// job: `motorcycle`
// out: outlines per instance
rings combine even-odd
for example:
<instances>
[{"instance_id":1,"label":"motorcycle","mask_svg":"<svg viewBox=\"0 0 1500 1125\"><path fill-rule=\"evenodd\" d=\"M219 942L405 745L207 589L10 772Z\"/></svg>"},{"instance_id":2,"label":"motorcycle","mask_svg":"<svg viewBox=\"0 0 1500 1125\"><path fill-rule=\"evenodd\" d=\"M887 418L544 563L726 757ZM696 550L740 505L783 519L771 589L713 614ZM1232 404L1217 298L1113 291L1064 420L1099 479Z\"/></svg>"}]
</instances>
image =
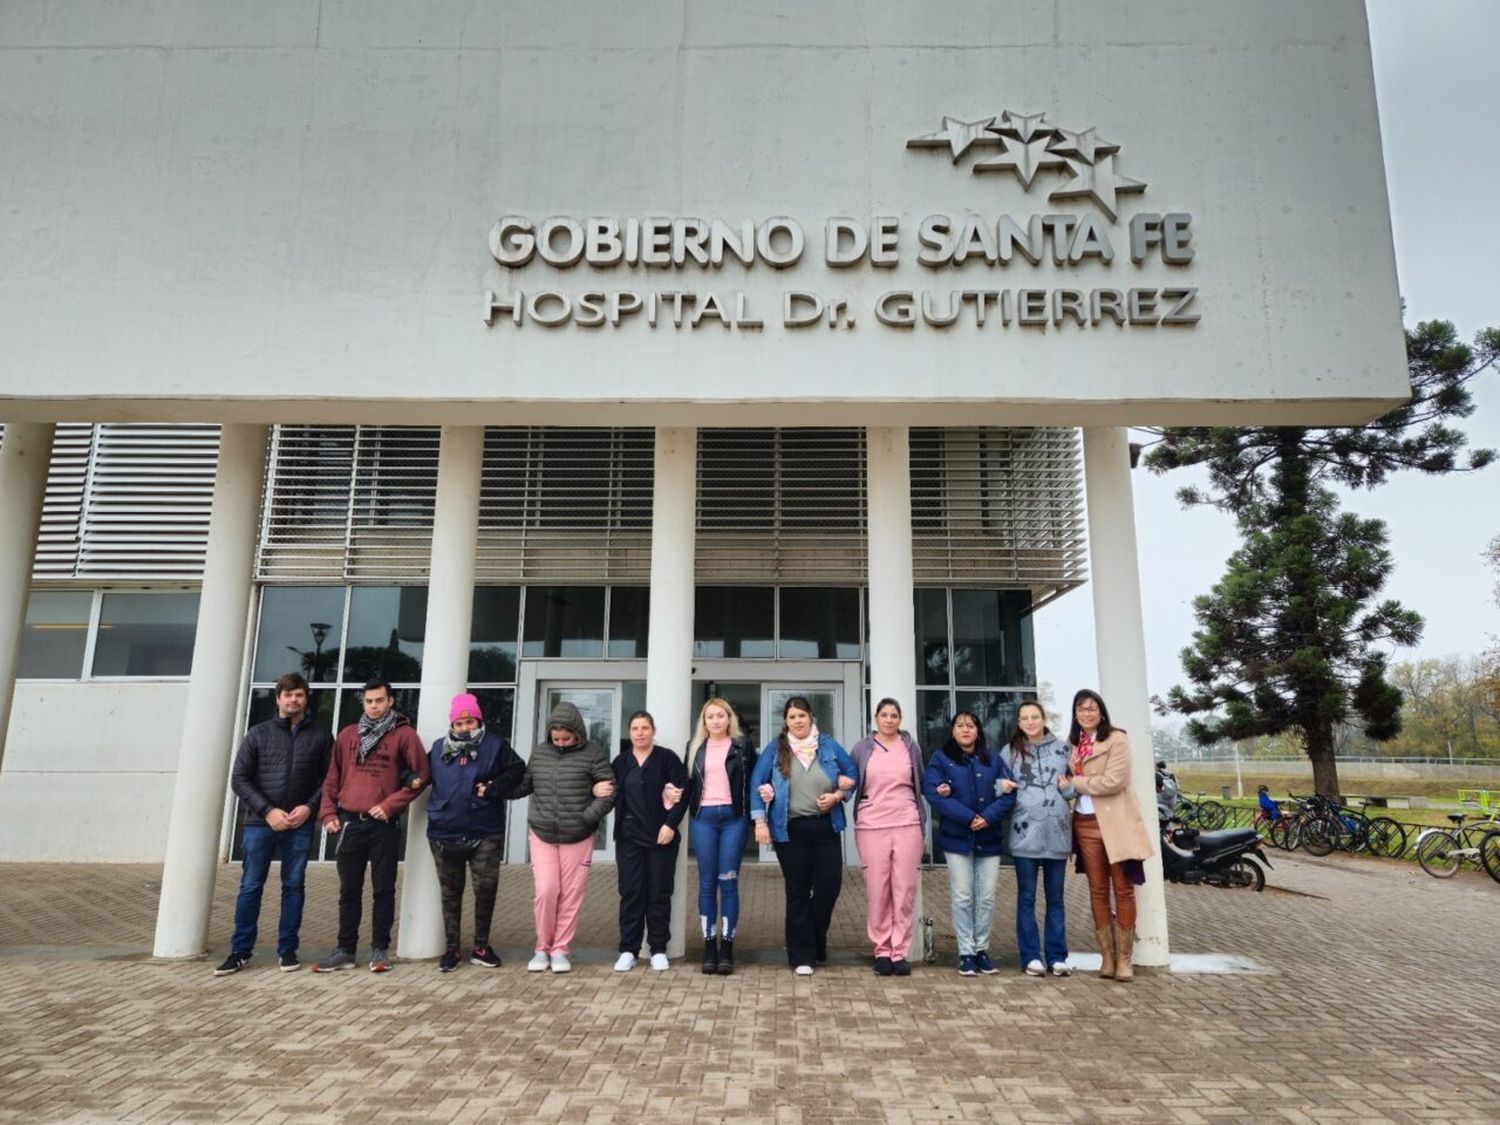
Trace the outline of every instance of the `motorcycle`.
<instances>
[{"instance_id":1,"label":"motorcycle","mask_svg":"<svg viewBox=\"0 0 1500 1125\"><path fill-rule=\"evenodd\" d=\"M1215 831L1203 831L1164 818L1160 823L1164 875L1171 882L1186 884L1204 884L1232 889L1264 890L1267 870L1272 866L1263 849L1261 840L1254 828L1234 828Z\"/></svg>"}]
</instances>

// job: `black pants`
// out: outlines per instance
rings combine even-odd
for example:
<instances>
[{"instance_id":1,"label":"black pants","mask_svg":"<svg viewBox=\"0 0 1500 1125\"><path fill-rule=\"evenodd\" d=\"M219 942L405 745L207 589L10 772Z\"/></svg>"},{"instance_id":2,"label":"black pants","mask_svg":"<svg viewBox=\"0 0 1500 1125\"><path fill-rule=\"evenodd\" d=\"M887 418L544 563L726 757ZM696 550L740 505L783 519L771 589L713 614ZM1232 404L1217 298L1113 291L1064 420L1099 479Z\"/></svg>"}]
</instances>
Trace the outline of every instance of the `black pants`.
<instances>
[{"instance_id":1,"label":"black pants","mask_svg":"<svg viewBox=\"0 0 1500 1125\"><path fill-rule=\"evenodd\" d=\"M773 845L783 874L786 899L786 945L789 964L794 967L824 961L827 957L827 934L842 883L843 861L840 838L828 816L790 818L788 822L788 841Z\"/></svg>"},{"instance_id":2,"label":"black pants","mask_svg":"<svg viewBox=\"0 0 1500 1125\"><path fill-rule=\"evenodd\" d=\"M669 846L645 845L621 838L617 843L616 859L620 900L619 923L621 952L639 953L644 933L648 940L650 953L666 953L669 941L671 902L680 838L679 834Z\"/></svg>"},{"instance_id":3,"label":"black pants","mask_svg":"<svg viewBox=\"0 0 1500 1125\"><path fill-rule=\"evenodd\" d=\"M437 872L447 948L459 948L463 897L467 872L472 872L474 884L474 947L488 945L498 885L503 839L498 835L465 841L429 841Z\"/></svg>"},{"instance_id":4,"label":"black pants","mask_svg":"<svg viewBox=\"0 0 1500 1125\"><path fill-rule=\"evenodd\" d=\"M372 948L389 949L395 910L395 888L401 828L399 821L389 822L358 818L348 820L341 829L336 858L340 884L338 935L338 949L353 952L357 950L366 864L370 867L372 887Z\"/></svg>"}]
</instances>

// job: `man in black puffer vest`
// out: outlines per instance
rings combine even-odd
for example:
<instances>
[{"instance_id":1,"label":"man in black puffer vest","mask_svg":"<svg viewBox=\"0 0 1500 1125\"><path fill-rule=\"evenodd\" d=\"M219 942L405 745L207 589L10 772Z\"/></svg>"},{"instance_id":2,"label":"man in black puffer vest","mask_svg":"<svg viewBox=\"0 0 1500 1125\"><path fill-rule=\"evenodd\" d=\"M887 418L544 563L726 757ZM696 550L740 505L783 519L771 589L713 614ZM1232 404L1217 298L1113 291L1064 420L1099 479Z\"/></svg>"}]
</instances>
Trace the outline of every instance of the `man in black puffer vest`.
<instances>
[{"instance_id":1,"label":"man in black puffer vest","mask_svg":"<svg viewBox=\"0 0 1500 1125\"><path fill-rule=\"evenodd\" d=\"M235 910L235 928L228 957L215 970L216 976L236 973L250 961L256 939L262 895L272 859L279 853L281 861L281 905L277 947L281 971L300 969L298 954L299 933L305 895L304 879L309 853L318 828L316 818L332 746L331 731L311 720L308 681L292 672L276 681L277 716L251 727L239 748L232 769L231 788L248 810L243 839L243 873Z\"/></svg>"}]
</instances>

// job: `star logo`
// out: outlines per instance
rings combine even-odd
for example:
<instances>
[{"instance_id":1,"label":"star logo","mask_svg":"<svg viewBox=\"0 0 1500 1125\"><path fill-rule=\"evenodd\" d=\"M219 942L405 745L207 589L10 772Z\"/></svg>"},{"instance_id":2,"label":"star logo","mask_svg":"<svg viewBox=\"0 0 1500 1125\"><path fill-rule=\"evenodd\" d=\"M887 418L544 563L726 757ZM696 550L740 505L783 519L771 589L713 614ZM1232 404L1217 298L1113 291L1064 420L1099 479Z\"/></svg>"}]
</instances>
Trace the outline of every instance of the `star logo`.
<instances>
[{"instance_id":1,"label":"star logo","mask_svg":"<svg viewBox=\"0 0 1500 1125\"><path fill-rule=\"evenodd\" d=\"M1050 151L1065 156L1075 157L1087 164L1092 165L1096 163L1099 156L1117 154L1120 150L1120 146L1098 137L1096 129L1090 128L1080 132L1059 130L1059 137L1050 145Z\"/></svg>"},{"instance_id":2,"label":"star logo","mask_svg":"<svg viewBox=\"0 0 1500 1125\"><path fill-rule=\"evenodd\" d=\"M1089 199L1103 211L1112 222L1117 220L1117 198L1118 194L1143 192L1147 185L1143 182L1119 175L1115 168L1117 157L1111 154L1099 163L1091 165L1075 159L1067 159L1066 163L1075 178L1049 194L1049 201L1083 198Z\"/></svg>"},{"instance_id":3,"label":"star logo","mask_svg":"<svg viewBox=\"0 0 1500 1125\"><path fill-rule=\"evenodd\" d=\"M988 117L970 122L963 121L944 115L943 128L936 132L909 139L906 143L908 148L951 148L953 162L957 163L968 150L976 144L988 147L1000 143L998 138L990 129L996 118Z\"/></svg>"},{"instance_id":4,"label":"star logo","mask_svg":"<svg viewBox=\"0 0 1500 1125\"><path fill-rule=\"evenodd\" d=\"M946 149L955 165L974 148L1000 148L999 154L972 163L970 171L975 174L1012 173L1027 192L1043 172L1063 172L1070 178L1048 192L1049 201L1084 200L1101 209L1113 223L1118 221L1119 196L1144 192L1147 183L1119 174L1117 158L1122 146L1099 136L1095 126L1076 131L1048 120L1046 113L1022 113L1007 109L996 115L967 121L944 115L942 129L906 140L908 149Z\"/></svg>"},{"instance_id":5,"label":"star logo","mask_svg":"<svg viewBox=\"0 0 1500 1125\"><path fill-rule=\"evenodd\" d=\"M975 164L971 170L976 174L1010 171L1014 173L1025 188L1029 189L1038 171L1044 167L1065 167L1066 159L1048 150L1053 138L1049 135L1036 135L1031 141L1003 140L1004 149L1001 155Z\"/></svg>"}]
</instances>

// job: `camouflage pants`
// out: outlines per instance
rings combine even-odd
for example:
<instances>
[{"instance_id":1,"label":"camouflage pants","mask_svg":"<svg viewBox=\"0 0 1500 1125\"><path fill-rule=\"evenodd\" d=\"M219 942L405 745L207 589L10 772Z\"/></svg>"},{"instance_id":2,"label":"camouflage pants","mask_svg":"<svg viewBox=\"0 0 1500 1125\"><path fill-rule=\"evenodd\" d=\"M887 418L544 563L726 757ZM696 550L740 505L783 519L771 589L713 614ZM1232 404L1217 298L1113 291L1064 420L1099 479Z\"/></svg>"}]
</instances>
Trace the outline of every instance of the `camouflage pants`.
<instances>
[{"instance_id":1,"label":"camouflage pants","mask_svg":"<svg viewBox=\"0 0 1500 1125\"><path fill-rule=\"evenodd\" d=\"M448 948L459 948L463 897L467 872L472 872L474 885L474 946L487 945L497 892L504 838L499 835L462 841L428 841L435 861L441 896L445 935Z\"/></svg>"}]
</instances>

